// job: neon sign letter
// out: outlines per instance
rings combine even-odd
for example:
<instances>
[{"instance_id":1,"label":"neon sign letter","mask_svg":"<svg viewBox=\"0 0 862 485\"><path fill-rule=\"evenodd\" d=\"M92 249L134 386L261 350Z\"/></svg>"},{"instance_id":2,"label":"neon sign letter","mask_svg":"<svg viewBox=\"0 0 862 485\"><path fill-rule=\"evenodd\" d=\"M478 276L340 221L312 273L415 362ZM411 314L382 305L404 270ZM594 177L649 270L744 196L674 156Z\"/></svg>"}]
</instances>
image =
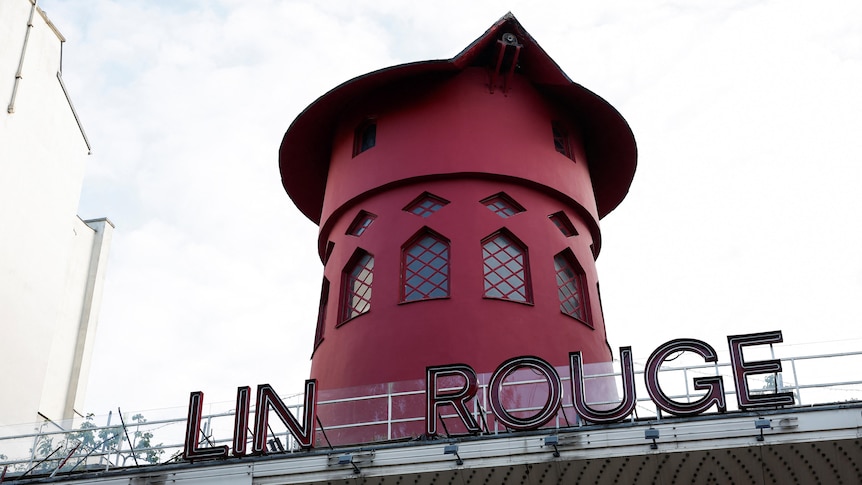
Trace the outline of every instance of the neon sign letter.
<instances>
[{"instance_id":1,"label":"neon sign letter","mask_svg":"<svg viewBox=\"0 0 862 485\"><path fill-rule=\"evenodd\" d=\"M782 331L773 331L753 334L727 336L737 392L737 398L740 409L792 405L794 401L793 392L774 393L758 395L751 395L747 379L748 375L777 373L782 371L781 361L776 359L752 362L744 362L742 350L746 346L778 343L783 342Z\"/></svg>"},{"instance_id":2,"label":"neon sign letter","mask_svg":"<svg viewBox=\"0 0 862 485\"><path fill-rule=\"evenodd\" d=\"M200 427L204 394L200 391L190 393L189 409L185 437L185 442L183 456L184 460L209 459L213 459L226 458L228 454L228 446L224 445L215 447L200 447Z\"/></svg>"},{"instance_id":3,"label":"neon sign letter","mask_svg":"<svg viewBox=\"0 0 862 485\"><path fill-rule=\"evenodd\" d=\"M596 423L610 423L620 421L633 412L636 405L636 395L631 347L620 347L620 356L623 384L623 397L621 403L612 409L606 410L597 410L590 407L586 404L583 364L580 351L569 353L571 378L573 393L573 404L577 413L586 420Z\"/></svg>"},{"instance_id":4,"label":"neon sign letter","mask_svg":"<svg viewBox=\"0 0 862 485\"><path fill-rule=\"evenodd\" d=\"M305 381L305 394L303 424L301 425L281 400L269 384L258 385L254 429L253 453L263 455L266 451L266 444L269 412L271 408L287 427L302 448L309 448L313 446L314 434L314 421L316 414L316 380Z\"/></svg>"},{"instance_id":5,"label":"neon sign letter","mask_svg":"<svg viewBox=\"0 0 862 485\"><path fill-rule=\"evenodd\" d=\"M237 396L234 427L233 448L232 454L237 457L244 456L247 452L247 435L250 407L250 396L251 388L247 386L237 388Z\"/></svg>"},{"instance_id":6,"label":"neon sign letter","mask_svg":"<svg viewBox=\"0 0 862 485\"><path fill-rule=\"evenodd\" d=\"M516 430L530 430L539 428L553 418L561 406L562 394L562 385L559 374L548 362L538 357L530 356L523 356L510 359L501 364L492 375L489 386L490 396L490 406L497 419L507 427ZM522 418L514 416L505 409L500 396L502 385L505 379L518 368L529 368L534 370L546 380L549 387L547 400L541 409L532 417Z\"/></svg>"},{"instance_id":7,"label":"neon sign letter","mask_svg":"<svg viewBox=\"0 0 862 485\"><path fill-rule=\"evenodd\" d=\"M674 353L686 351L694 352L703 357L706 362L717 362L717 355L714 349L708 344L702 341L694 339L675 339L662 345L655 350L646 362L645 379L648 393L658 408L665 411L678 416L691 416L699 414L707 410L714 404L718 406L718 411L722 413L726 411L726 402L724 396L723 378L719 376L705 377L698 377L693 379L695 389L708 391L702 398L690 403L684 403L673 400L664 393L659 384L658 372L662 364Z\"/></svg>"},{"instance_id":8,"label":"neon sign letter","mask_svg":"<svg viewBox=\"0 0 862 485\"><path fill-rule=\"evenodd\" d=\"M477 377L473 368L465 364L453 364L441 366L426 367L426 435L435 436L437 432L438 408L442 405L452 405L470 433L478 433L480 428L473 416L467 408L467 403L476 396L477 388ZM457 377L464 378L464 384L460 389L448 390L441 390L438 381L439 377Z\"/></svg>"}]
</instances>

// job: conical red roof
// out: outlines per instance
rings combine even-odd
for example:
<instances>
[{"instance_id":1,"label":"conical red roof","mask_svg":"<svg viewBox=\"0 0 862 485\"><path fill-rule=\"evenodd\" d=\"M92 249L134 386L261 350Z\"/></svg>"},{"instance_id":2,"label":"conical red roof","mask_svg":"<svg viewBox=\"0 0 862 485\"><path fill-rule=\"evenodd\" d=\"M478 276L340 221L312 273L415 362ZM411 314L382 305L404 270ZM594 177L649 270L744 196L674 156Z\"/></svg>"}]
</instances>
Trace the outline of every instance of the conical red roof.
<instances>
[{"instance_id":1,"label":"conical red roof","mask_svg":"<svg viewBox=\"0 0 862 485\"><path fill-rule=\"evenodd\" d=\"M373 90L419 80L426 82L451 77L467 67L493 65L497 40L505 33L515 33L522 47L518 60L518 73L530 80L536 88L580 123L585 142L590 172L600 218L615 208L627 194L636 169L637 151L634 137L626 121L609 103L591 91L572 81L535 41L510 12L503 17L463 51L451 59L415 62L386 68L357 77L338 86L316 100L297 117L286 132L280 148L279 161L283 186L298 208L312 221L319 225L331 153L331 142L339 113L351 100L361 98Z\"/></svg>"}]
</instances>

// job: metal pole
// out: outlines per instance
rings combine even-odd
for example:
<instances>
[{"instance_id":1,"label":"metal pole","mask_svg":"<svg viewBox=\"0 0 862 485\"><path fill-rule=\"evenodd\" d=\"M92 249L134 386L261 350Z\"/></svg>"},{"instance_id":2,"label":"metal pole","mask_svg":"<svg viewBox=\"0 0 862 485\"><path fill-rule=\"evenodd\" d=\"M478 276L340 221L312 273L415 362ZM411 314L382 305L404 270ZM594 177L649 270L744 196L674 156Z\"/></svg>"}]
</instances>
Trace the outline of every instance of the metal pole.
<instances>
[{"instance_id":1,"label":"metal pole","mask_svg":"<svg viewBox=\"0 0 862 485\"><path fill-rule=\"evenodd\" d=\"M33 27L33 21L37 0L32 0L32 4L24 40L14 83L11 99L7 109L7 113L14 113L15 109L15 103L19 84L22 77L22 74L25 57L30 34Z\"/></svg>"},{"instance_id":2,"label":"metal pole","mask_svg":"<svg viewBox=\"0 0 862 485\"><path fill-rule=\"evenodd\" d=\"M25 476L35 469L40 465L45 462L58 451L62 449L62 445L57 447L54 451L41 460L28 470L22 475L18 478Z\"/></svg>"},{"instance_id":3,"label":"metal pole","mask_svg":"<svg viewBox=\"0 0 862 485\"><path fill-rule=\"evenodd\" d=\"M121 424L127 440L130 446L130 451L133 458L136 466L139 466L138 462L134 448L134 446L130 438L124 422L121 410L118 406L118 414L121 421Z\"/></svg>"},{"instance_id":4,"label":"metal pole","mask_svg":"<svg viewBox=\"0 0 862 485\"><path fill-rule=\"evenodd\" d=\"M391 440L392 438L392 391L390 386L387 396L387 439Z\"/></svg>"},{"instance_id":5,"label":"metal pole","mask_svg":"<svg viewBox=\"0 0 862 485\"><path fill-rule=\"evenodd\" d=\"M795 363L795 359L791 359L791 363L793 374L796 391L797 401L798 399L798 405L802 405L801 394Z\"/></svg>"},{"instance_id":6,"label":"metal pole","mask_svg":"<svg viewBox=\"0 0 862 485\"><path fill-rule=\"evenodd\" d=\"M57 473L66 463L69 459L75 452L81 444L80 441L67 455L58 465L51 474L50 477L54 477Z\"/></svg>"},{"instance_id":7,"label":"metal pole","mask_svg":"<svg viewBox=\"0 0 862 485\"><path fill-rule=\"evenodd\" d=\"M108 447L107 449L108 444L106 439L103 439L102 445L105 453L104 455L105 463L105 471L109 470L110 464L110 451ZM106 426L110 426L112 415L112 411L109 411L107 418ZM112 438L117 436L115 434Z\"/></svg>"},{"instance_id":8,"label":"metal pole","mask_svg":"<svg viewBox=\"0 0 862 485\"><path fill-rule=\"evenodd\" d=\"M34 438L33 445L31 449L31 454L30 459L28 464L33 462L36 458L37 447L40 439L42 435L44 427L44 423L39 426L38 430L38 434Z\"/></svg>"},{"instance_id":9,"label":"metal pole","mask_svg":"<svg viewBox=\"0 0 862 485\"><path fill-rule=\"evenodd\" d=\"M688 376L688 366L683 369L684 374L684 378L686 393L687 402L690 403L691 401L690 390Z\"/></svg>"},{"instance_id":10,"label":"metal pole","mask_svg":"<svg viewBox=\"0 0 862 485\"><path fill-rule=\"evenodd\" d=\"M783 378L782 373L774 373L775 380L774 378L776 388L775 389L776 393L780 392L783 388ZM774 361L775 355L773 344L770 343L771 356Z\"/></svg>"},{"instance_id":11,"label":"metal pole","mask_svg":"<svg viewBox=\"0 0 862 485\"><path fill-rule=\"evenodd\" d=\"M89 452L74 465L69 471L70 472L77 468L80 464L85 462L90 456L100 448L105 446L106 441L115 439L116 435L113 435L109 438L107 438L95 445L93 447ZM109 459L105 458L108 463L109 465ZM108 469L106 464L106 470Z\"/></svg>"}]
</instances>

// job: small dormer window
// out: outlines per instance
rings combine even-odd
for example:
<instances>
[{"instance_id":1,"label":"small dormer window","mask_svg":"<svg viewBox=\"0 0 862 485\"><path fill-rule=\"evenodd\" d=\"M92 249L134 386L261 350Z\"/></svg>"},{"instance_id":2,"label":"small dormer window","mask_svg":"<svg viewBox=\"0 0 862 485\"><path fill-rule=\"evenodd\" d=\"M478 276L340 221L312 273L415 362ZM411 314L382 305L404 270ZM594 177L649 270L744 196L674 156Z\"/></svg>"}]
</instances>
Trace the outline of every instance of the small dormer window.
<instances>
[{"instance_id":1,"label":"small dormer window","mask_svg":"<svg viewBox=\"0 0 862 485\"><path fill-rule=\"evenodd\" d=\"M556 213L555 213L548 216L550 220L561 232L565 237L570 237L578 235L578 233L571 222L565 214L565 213L561 211Z\"/></svg>"},{"instance_id":2,"label":"small dormer window","mask_svg":"<svg viewBox=\"0 0 862 485\"><path fill-rule=\"evenodd\" d=\"M421 217L426 218L435 213L450 202L427 192L425 192L415 199L403 209L405 211Z\"/></svg>"},{"instance_id":3,"label":"small dormer window","mask_svg":"<svg viewBox=\"0 0 862 485\"><path fill-rule=\"evenodd\" d=\"M555 120L552 124L553 139L555 150L561 154L573 160L575 160L571 149L568 132L562 123Z\"/></svg>"},{"instance_id":4,"label":"small dormer window","mask_svg":"<svg viewBox=\"0 0 862 485\"><path fill-rule=\"evenodd\" d=\"M358 237L362 235L370 226L376 217L376 215L365 211L361 209L348 228L346 234Z\"/></svg>"},{"instance_id":5,"label":"small dormer window","mask_svg":"<svg viewBox=\"0 0 862 485\"><path fill-rule=\"evenodd\" d=\"M355 132L353 156L355 156L375 146L376 144L376 126L377 124L375 119L366 119L356 128Z\"/></svg>"},{"instance_id":6,"label":"small dormer window","mask_svg":"<svg viewBox=\"0 0 862 485\"><path fill-rule=\"evenodd\" d=\"M525 209L507 194L501 192L480 201L484 205L490 210L502 218L507 218L525 211Z\"/></svg>"}]
</instances>

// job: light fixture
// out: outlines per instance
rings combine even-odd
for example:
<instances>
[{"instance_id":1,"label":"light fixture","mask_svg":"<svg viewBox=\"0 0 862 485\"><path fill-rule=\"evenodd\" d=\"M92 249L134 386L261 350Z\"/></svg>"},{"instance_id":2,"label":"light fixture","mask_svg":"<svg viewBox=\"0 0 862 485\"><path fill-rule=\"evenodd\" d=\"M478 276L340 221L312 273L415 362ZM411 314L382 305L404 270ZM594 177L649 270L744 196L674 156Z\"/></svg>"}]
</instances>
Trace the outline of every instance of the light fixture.
<instances>
[{"instance_id":1,"label":"light fixture","mask_svg":"<svg viewBox=\"0 0 862 485\"><path fill-rule=\"evenodd\" d=\"M358 451L360 452L348 453L350 452L337 455L329 455L328 460L328 466L345 466L350 465L353 469L353 473L358 474L362 471L357 464L364 464L373 461L374 451Z\"/></svg>"},{"instance_id":2,"label":"light fixture","mask_svg":"<svg viewBox=\"0 0 862 485\"><path fill-rule=\"evenodd\" d=\"M582 434L576 433L566 433L558 434L557 433L543 437L543 447L553 447L553 457L559 457L560 455L559 449L569 447L582 447L584 439Z\"/></svg>"},{"instance_id":3,"label":"light fixture","mask_svg":"<svg viewBox=\"0 0 862 485\"><path fill-rule=\"evenodd\" d=\"M456 458L456 465L463 465L463 461L460 456L458 452L459 448L457 444L449 444L444 447L444 455L453 454Z\"/></svg>"},{"instance_id":4,"label":"light fixture","mask_svg":"<svg viewBox=\"0 0 862 485\"><path fill-rule=\"evenodd\" d=\"M763 418L759 418L755 420L755 429L761 430L760 433L756 438L757 441L764 441L764 437L763 432L764 429L771 429L771 420Z\"/></svg>"},{"instance_id":5,"label":"light fixture","mask_svg":"<svg viewBox=\"0 0 862 485\"><path fill-rule=\"evenodd\" d=\"M658 448L656 440L660 437L660 432L658 429L650 428L644 431L644 438L648 440L652 439L652 443L650 445L650 449L654 450Z\"/></svg>"},{"instance_id":6,"label":"light fixture","mask_svg":"<svg viewBox=\"0 0 862 485\"><path fill-rule=\"evenodd\" d=\"M560 455L557 445L559 444L559 439L558 435L551 435L544 438L544 446L552 446L554 449L553 456L558 458Z\"/></svg>"},{"instance_id":7,"label":"light fixture","mask_svg":"<svg viewBox=\"0 0 862 485\"><path fill-rule=\"evenodd\" d=\"M339 465L351 465L353 468L356 474L360 473L360 470L357 465L353 461L353 455L348 453L343 455L338 456L337 463Z\"/></svg>"}]
</instances>

